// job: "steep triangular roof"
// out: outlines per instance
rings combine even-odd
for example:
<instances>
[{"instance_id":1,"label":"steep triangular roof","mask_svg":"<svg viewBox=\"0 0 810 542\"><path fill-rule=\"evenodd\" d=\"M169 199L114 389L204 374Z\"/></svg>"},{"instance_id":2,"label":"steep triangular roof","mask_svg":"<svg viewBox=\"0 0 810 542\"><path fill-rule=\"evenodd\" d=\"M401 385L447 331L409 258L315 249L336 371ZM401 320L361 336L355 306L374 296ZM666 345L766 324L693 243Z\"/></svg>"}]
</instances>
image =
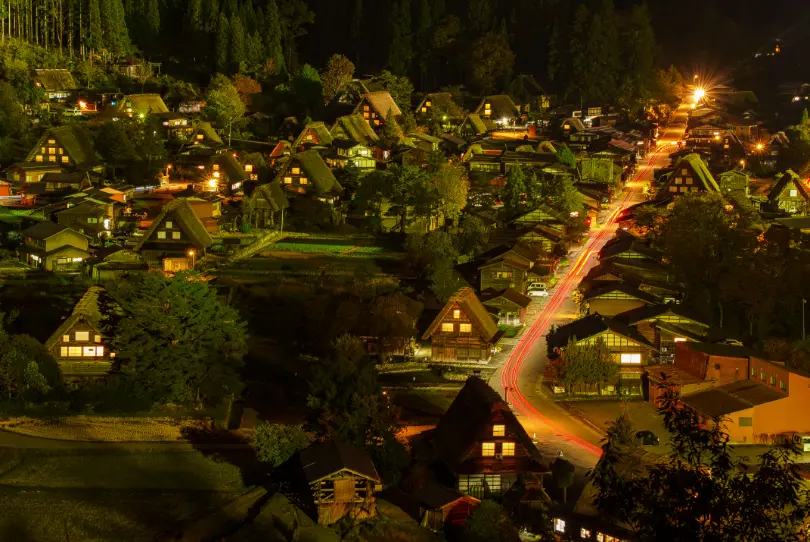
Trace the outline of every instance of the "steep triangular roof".
<instances>
[{"instance_id":1,"label":"steep triangular roof","mask_svg":"<svg viewBox=\"0 0 810 542\"><path fill-rule=\"evenodd\" d=\"M34 78L36 83L46 91L66 90L70 91L80 89L71 73L68 69L36 69Z\"/></svg>"},{"instance_id":2,"label":"steep triangular roof","mask_svg":"<svg viewBox=\"0 0 810 542\"><path fill-rule=\"evenodd\" d=\"M649 304L663 304L664 300L659 297L622 282L609 282L602 286L592 288L585 296L586 300L592 299L614 292L619 292L632 297Z\"/></svg>"},{"instance_id":3,"label":"steep triangular roof","mask_svg":"<svg viewBox=\"0 0 810 542\"><path fill-rule=\"evenodd\" d=\"M322 122L315 122L305 125L293 143L292 147L296 149L305 143L307 143L304 138L309 131L313 131L316 135L320 142L320 145L327 146L331 145L333 138L325 124Z\"/></svg>"},{"instance_id":4,"label":"steep triangular roof","mask_svg":"<svg viewBox=\"0 0 810 542\"><path fill-rule=\"evenodd\" d=\"M43 240L47 239L64 231L70 229L66 227L50 221L42 221L22 231L20 235L24 238L29 237L34 239Z\"/></svg>"},{"instance_id":5,"label":"steep triangular roof","mask_svg":"<svg viewBox=\"0 0 810 542\"><path fill-rule=\"evenodd\" d=\"M210 147L223 145L223 142L210 123L206 121L198 121L194 123L194 128L189 140L194 145L203 144ZM198 135L203 135L202 139L198 138Z\"/></svg>"},{"instance_id":6,"label":"steep triangular roof","mask_svg":"<svg viewBox=\"0 0 810 542\"><path fill-rule=\"evenodd\" d=\"M369 123L363 118L362 114L353 114L339 117L336 121L330 133L334 139L348 139L362 144L371 145L379 141L378 137L371 127Z\"/></svg>"},{"instance_id":7,"label":"steep triangular roof","mask_svg":"<svg viewBox=\"0 0 810 542\"><path fill-rule=\"evenodd\" d=\"M712 191L719 192L720 188L700 155L696 153L691 153L682 157L675 169L676 171L682 166L684 162L688 163L694 171L703 188L707 191Z\"/></svg>"},{"instance_id":8,"label":"steep triangular roof","mask_svg":"<svg viewBox=\"0 0 810 542\"><path fill-rule=\"evenodd\" d=\"M494 122L489 120L485 120L478 114L470 113L462 123L462 126L469 123L477 135L483 135L495 128Z\"/></svg>"},{"instance_id":9,"label":"steep triangular roof","mask_svg":"<svg viewBox=\"0 0 810 542\"><path fill-rule=\"evenodd\" d=\"M697 325L708 328L709 324L704 322L702 318L698 315L678 304L669 303L664 305L647 305L621 313L615 316L614 319L629 325L635 325L640 322L654 320L658 319L667 314L669 314L689 320Z\"/></svg>"},{"instance_id":10,"label":"steep triangular roof","mask_svg":"<svg viewBox=\"0 0 810 542\"><path fill-rule=\"evenodd\" d=\"M368 102L377 114L384 120L388 120L389 111L395 116L403 115L400 109L389 92L384 90L379 90L381 91L369 92L363 95L363 99Z\"/></svg>"},{"instance_id":11,"label":"steep triangular roof","mask_svg":"<svg viewBox=\"0 0 810 542\"><path fill-rule=\"evenodd\" d=\"M134 248L135 251L139 251L146 242L149 242L154 233L164 220L167 214L173 212L181 227L189 237L194 245L200 249L204 249L213 244L213 240L203 224L197 216L187 199L183 198L178 198L170 201L163 206L160 212L148 229L140 239Z\"/></svg>"},{"instance_id":12,"label":"steep triangular roof","mask_svg":"<svg viewBox=\"0 0 810 542\"><path fill-rule=\"evenodd\" d=\"M502 298L524 309L528 307L532 300L532 298L521 293L517 290L511 287L500 291L492 291L482 292L482 294L489 294L484 302L485 305L495 300Z\"/></svg>"},{"instance_id":13,"label":"steep triangular roof","mask_svg":"<svg viewBox=\"0 0 810 542\"><path fill-rule=\"evenodd\" d=\"M298 161L302 168L308 175L319 194L342 192L343 189L328 166L319 153L315 150L309 150L291 155L291 159L284 168L282 168L276 180L280 181L294 160Z\"/></svg>"},{"instance_id":14,"label":"steep triangular roof","mask_svg":"<svg viewBox=\"0 0 810 542\"><path fill-rule=\"evenodd\" d=\"M507 430L525 450L532 464L534 472L545 472L549 469L542 456L523 426L517 419L511 409L498 393L478 377L473 376L467 379L463 387L441 419L432 434L431 442L436 459L442 460L451 467L455 467L465 460L480 437L484 435L495 412L499 413Z\"/></svg>"},{"instance_id":15,"label":"steep triangular roof","mask_svg":"<svg viewBox=\"0 0 810 542\"><path fill-rule=\"evenodd\" d=\"M604 317L598 313L594 313L559 327L554 334L548 336L547 341L554 347L564 348L572 337L579 341L600 335L607 331L623 336L641 345L653 348L651 343L633 327L612 318Z\"/></svg>"},{"instance_id":16,"label":"steep triangular roof","mask_svg":"<svg viewBox=\"0 0 810 542\"><path fill-rule=\"evenodd\" d=\"M493 95L489 96L484 96L475 111L476 114L484 116L485 105L489 103L491 112L490 119L496 119L506 118L511 119L520 116L520 110L508 95Z\"/></svg>"},{"instance_id":17,"label":"steep triangular roof","mask_svg":"<svg viewBox=\"0 0 810 542\"><path fill-rule=\"evenodd\" d=\"M92 140L89 134L78 125L70 124L48 130L40 139L29 154L27 161L34 162L36 154L40 154L41 148L46 146L46 142L50 139L55 139L74 163L74 166L78 169L88 169L99 164L100 161L93 147Z\"/></svg>"},{"instance_id":18,"label":"steep triangular roof","mask_svg":"<svg viewBox=\"0 0 810 542\"><path fill-rule=\"evenodd\" d=\"M798 192L806 201L810 201L810 195L806 186L802 182L800 177L790 169L789 169L777 176L777 180L769 192L768 197L771 202L775 202L791 184L796 188Z\"/></svg>"},{"instance_id":19,"label":"steep triangular roof","mask_svg":"<svg viewBox=\"0 0 810 542\"><path fill-rule=\"evenodd\" d=\"M495 322L487 310L478 298L472 288L468 287L464 287L453 294L440 312L423 335L423 339L427 340L439 327L449 312L456 306L460 308L475 327L481 337L488 341L492 340L499 334L499 330Z\"/></svg>"},{"instance_id":20,"label":"steep triangular roof","mask_svg":"<svg viewBox=\"0 0 810 542\"><path fill-rule=\"evenodd\" d=\"M133 108L137 114L150 114L165 113L169 112L168 108L163 101L161 95L150 93L148 94L132 94L124 96L119 105L121 109L125 110L127 102L131 103Z\"/></svg>"},{"instance_id":21,"label":"steep triangular roof","mask_svg":"<svg viewBox=\"0 0 810 542\"><path fill-rule=\"evenodd\" d=\"M365 451L347 443L332 441L321 443L316 443L301 451L300 458L306 479L310 483L318 481L332 474L346 470L380 484L381 480L369 455Z\"/></svg>"},{"instance_id":22,"label":"steep triangular roof","mask_svg":"<svg viewBox=\"0 0 810 542\"><path fill-rule=\"evenodd\" d=\"M273 212L278 212L285 208L289 208L289 202L282 186L278 181L271 181L273 182L256 187L251 197L252 201L258 198L264 198L270 206Z\"/></svg>"},{"instance_id":23,"label":"steep triangular roof","mask_svg":"<svg viewBox=\"0 0 810 542\"><path fill-rule=\"evenodd\" d=\"M85 293L75 306L73 311L45 343L46 348L51 349L61 341L63 335L69 331L77 322L84 322L91 326L96 332L100 333L101 315L98 304L98 297L103 291L102 286L91 286Z\"/></svg>"}]
</instances>

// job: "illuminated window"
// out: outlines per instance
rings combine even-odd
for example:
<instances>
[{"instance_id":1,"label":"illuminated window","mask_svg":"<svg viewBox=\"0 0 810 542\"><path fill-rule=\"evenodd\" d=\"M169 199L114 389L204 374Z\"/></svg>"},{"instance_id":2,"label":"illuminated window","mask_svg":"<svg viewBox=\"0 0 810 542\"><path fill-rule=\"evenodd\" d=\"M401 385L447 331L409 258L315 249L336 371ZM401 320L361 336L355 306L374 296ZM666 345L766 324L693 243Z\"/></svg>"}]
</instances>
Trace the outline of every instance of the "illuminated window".
<instances>
[{"instance_id":1,"label":"illuminated window","mask_svg":"<svg viewBox=\"0 0 810 542\"><path fill-rule=\"evenodd\" d=\"M363 106L364 111L369 111L370 109L369 105L364 105L364 108Z\"/></svg>"},{"instance_id":2,"label":"illuminated window","mask_svg":"<svg viewBox=\"0 0 810 542\"><path fill-rule=\"evenodd\" d=\"M43 162L43 155L36 155L35 161L38 162Z\"/></svg>"},{"instance_id":3,"label":"illuminated window","mask_svg":"<svg viewBox=\"0 0 810 542\"><path fill-rule=\"evenodd\" d=\"M591 535L591 531L587 529L581 527L580 532L580 538L583 539L590 539Z\"/></svg>"},{"instance_id":4,"label":"illuminated window","mask_svg":"<svg viewBox=\"0 0 810 542\"><path fill-rule=\"evenodd\" d=\"M483 442L482 445L482 456L487 457L494 457L495 453L495 442Z\"/></svg>"},{"instance_id":5,"label":"illuminated window","mask_svg":"<svg viewBox=\"0 0 810 542\"><path fill-rule=\"evenodd\" d=\"M297 175L300 174L300 168L298 167L293 167L292 169L292 173L293 175Z\"/></svg>"},{"instance_id":6,"label":"illuminated window","mask_svg":"<svg viewBox=\"0 0 810 542\"><path fill-rule=\"evenodd\" d=\"M764 370L761 370L760 374L760 378L763 382L764 381L766 380L766 376Z\"/></svg>"},{"instance_id":7,"label":"illuminated window","mask_svg":"<svg viewBox=\"0 0 810 542\"><path fill-rule=\"evenodd\" d=\"M96 349L96 356L98 357L102 357L104 354L104 347L102 346L97 346Z\"/></svg>"},{"instance_id":8,"label":"illuminated window","mask_svg":"<svg viewBox=\"0 0 810 542\"><path fill-rule=\"evenodd\" d=\"M86 357L95 357L96 355L96 347L84 347L83 350L83 356Z\"/></svg>"},{"instance_id":9,"label":"illuminated window","mask_svg":"<svg viewBox=\"0 0 810 542\"><path fill-rule=\"evenodd\" d=\"M441 330L444 332L453 332L454 330L454 324L452 323L443 323L442 326Z\"/></svg>"},{"instance_id":10,"label":"illuminated window","mask_svg":"<svg viewBox=\"0 0 810 542\"><path fill-rule=\"evenodd\" d=\"M68 347L63 347L60 347L60 356L63 357L67 357L68 355Z\"/></svg>"},{"instance_id":11,"label":"illuminated window","mask_svg":"<svg viewBox=\"0 0 810 542\"><path fill-rule=\"evenodd\" d=\"M424 113L426 113L427 109L426 107L422 107L421 110Z\"/></svg>"},{"instance_id":12,"label":"illuminated window","mask_svg":"<svg viewBox=\"0 0 810 542\"><path fill-rule=\"evenodd\" d=\"M754 367L752 367L751 370L751 375L752 377L756 377L757 373L757 369Z\"/></svg>"},{"instance_id":13,"label":"illuminated window","mask_svg":"<svg viewBox=\"0 0 810 542\"><path fill-rule=\"evenodd\" d=\"M798 192L797 189L790 189L789 192L789 197L797 197Z\"/></svg>"},{"instance_id":14,"label":"illuminated window","mask_svg":"<svg viewBox=\"0 0 810 542\"><path fill-rule=\"evenodd\" d=\"M249 173L253 172L253 165L251 164L246 164L244 168L247 173Z\"/></svg>"},{"instance_id":15,"label":"illuminated window","mask_svg":"<svg viewBox=\"0 0 810 542\"><path fill-rule=\"evenodd\" d=\"M501 437L505 436L505 425L501 424L497 424L493 426L493 436L497 437Z\"/></svg>"},{"instance_id":16,"label":"illuminated window","mask_svg":"<svg viewBox=\"0 0 810 542\"><path fill-rule=\"evenodd\" d=\"M693 183L693 178L691 177L686 177L685 182L686 185L692 185Z\"/></svg>"},{"instance_id":17,"label":"illuminated window","mask_svg":"<svg viewBox=\"0 0 810 542\"><path fill-rule=\"evenodd\" d=\"M380 125L380 121L379 120L375 120L375 122L374 122L376 126L379 126Z\"/></svg>"},{"instance_id":18,"label":"illuminated window","mask_svg":"<svg viewBox=\"0 0 810 542\"><path fill-rule=\"evenodd\" d=\"M303 177L299 178L299 183L302 185L306 185L308 184L308 180L306 177Z\"/></svg>"},{"instance_id":19,"label":"illuminated window","mask_svg":"<svg viewBox=\"0 0 810 542\"><path fill-rule=\"evenodd\" d=\"M363 115L365 119L368 119L369 118L369 114L368 112L364 112Z\"/></svg>"},{"instance_id":20,"label":"illuminated window","mask_svg":"<svg viewBox=\"0 0 810 542\"><path fill-rule=\"evenodd\" d=\"M87 331L78 331L76 332L75 333L75 340L80 342L89 341L89 332Z\"/></svg>"},{"instance_id":21,"label":"illuminated window","mask_svg":"<svg viewBox=\"0 0 810 542\"><path fill-rule=\"evenodd\" d=\"M197 134L196 137L197 141L202 140L204 139L204 135L202 134Z\"/></svg>"},{"instance_id":22,"label":"illuminated window","mask_svg":"<svg viewBox=\"0 0 810 542\"><path fill-rule=\"evenodd\" d=\"M70 346L72 347L68 347L68 356L71 357L81 357L82 353L82 347L74 347Z\"/></svg>"},{"instance_id":23,"label":"illuminated window","mask_svg":"<svg viewBox=\"0 0 810 542\"><path fill-rule=\"evenodd\" d=\"M502 455L505 457L513 457L515 454L515 442L503 442L502 445Z\"/></svg>"},{"instance_id":24,"label":"illuminated window","mask_svg":"<svg viewBox=\"0 0 810 542\"><path fill-rule=\"evenodd\" d=\"M454 311L453 309L453 318L455 319L459 319L461 315L461 311L459 309L455 309Z\"/></svg>"},{"instance_id":25,"label":"illuminated window","mask_svg":"<svg viewBox=\"0 0 810 542\"><path fill-rule=\"evenodd\" d=\"M49 145L54 145L56 143L55 139L49 139L48 142Z\"/></svg>"},{"instance_id":26,"label":"illuminated window","mask_svg":"<svg viewBox=\"0 0 810 542\"><path fill-rule=\"evenodd\" d=\"M172 234L172 239L177 240L181 238L181 232L177 231L173 231Z\"/></svg>"},{"instance_id":27,"label":"illuminated window","mask_svg":"<svg viewBox=\"0 0 810 542\"><path fill-rule=\"evenodd\" d=\"M305 138L308 141L312 141L313 139L313 138L312 134L308 133Z\"/></svg>"},{"instance_id":28,"label":"illuminated window","mask_svg":"<svg viewBox=\"0 0 810 542\"><path fill-rule=\"evenodd\" d=\"M171 229L173 226L173 221L167 221L165 222L165 226L167 229Z\"/></svg>"},{"instance_id":29,"label":"illuminated window","mask_svg":"<svg viewBox=\"0 0 810 542\"><path fill-rule=\"evenodd\" d=\"M683 337L675 337L674 340L675 343L684 342L686 342L687 339Z\"/></svg>"},{"instance_id":30,"label":"illuminated window","mask_svg":"<svg viewBox=\"0 0 810 542\"><path fill-rule=\"evenodd\" d=\"M785 382L780 380L779 386L781 390L786 390L786 384Z\"/></svg>"},{"instance_id":31,"label":"illuminated window","mask_svg":"<svg viewBox=\"0 0 810 542\"><path fill-rule=\"evenodd\" d=\"M596 536L596 541L599 542L604 542L604 536L606 536L602 533L598 532Z\"/></svg>"},{"instance_id":32,"label":"illuminated window","mask_svg":"<svg viewBox=\"0 0 810 542\"><path fill-rule=\"evenodd\" d=\"M775 376L771 376L769 380L770 384L770 385L775 386L776 384L776 378Z\"/></svg>"},{"instance_id":33,"label":"illuminated window","mask_svg":"<svg viewBox=\"0 0 810 542\"><path fill-rule=\"evenodd\" d=\"M219 171L220 168L218 164L214 164L213 166L213 170L215 171Z\"/></svg>"},{"instance_id":34,"label":"illuminated window","mask_svg":"<svg viewBox=\"0 0 810 542\"><path fill-rule=\"evenodd\" d=\"M566 522L564 520L557 518L555 518L553 522L555 532L564 533L565 531Z\"/></svg>"},{"instance_id":35,"label":"illuminated window","mask_svg":"<svg viewBox=\"0 0 810 542\"><path fill-rule=\"evenodd\" d=\"M41 153L45 154L46 152L46 147L41 147Z\"/></svg>"},{"instance_id":36,"label":"illuminated window","mask_svg":"<svg viewBox=\"0 0 810 542\"><path fill-rule=\"evenodd\" d=\"M101 342L101 336L98 334L97 333L94 337L94 342L99 343Z\"/></svg>"},{"instance_id":37,"label":"illuminated window","mask_svg":"<svg viewBox=\"0 0 810 542\"><path fill-rule=\"evenodd\" d=\"M431 106L431 102L430 101L426 101L425 104L426 107L430 107Z\"/></svg>"},{"instance_id":38,"label":"illuminated window","mask_svg":"<svg viewBox=\"0 0 810 542\"><path fill-rule=\"evenodd\" d=\"M56 154L56 149L54 147L50 147L49 149L48 147L48 154L52 154L50 155Z\"/></svg>"},{"instance_id":39,"label":"illuminated window","mask_svg":"<svg viewBox=\"0 0 810 542\"><path fill-rule=\"evenodd\" d=\"M62 148L58 148L58 154L61 155L63 154L63 150Z\"/></svg>"},{"instance_id":40,"label":"illuminated window","mask_svg":"<svg viewBox=\"0 0 810 542\"><path fill-rule=\"evenodd\" d=\"M470 333L471 331L471 324L467 323L461 323L460 326L460 332L463 333Z\"/></svg>"},{"instance_id":41,"label":"illuminated window","mask_svg":"<svg viewBox=\"0 0 810 542\"><path fill-rule=\"evenodd\" d=\"M292 178L290 177L284 177L284 184L291 184L292 182Z\"/></svg>"},{"instance_id":42,"label":"illuminated window","mask_svg":"<svg viewBox=\"0 0 810 542\"><path fill-rule=\"evenodd\" d=\"M621 364L641 364L641 353L622 353L620 358Z\"/></svg>"},{"instance_id":43,"label":"illuminated window","mask_svg":"<svg viewBox=\"0 0 810 542\"><path fill-rule=\"evenodd\" d=\"M62 342L69 342L70 340L69 334L66 334L62 336Z\"/></svg>"},{"instance_id":44,"label":"illuminated window","mask_svg":"<svg viewBox=\"0 0 810 542\"><path fill-rule=\"evenodd\" d=\"M68 163L69 161L69 157L65 155L64 154L61 158L62 163Z\"/></svg>"},{"instance_id":45,"label":"illuminated window","mask_svg":"<svg viewBox=\"0 0 810 542\"><path fill-rule=\"evenodd\" d=\"M166 232L164 231L158 231L157 234L157 238L160 239L166 239Z\"/></svg>"},{"instance_id":46,"label":"illuminated window","mask_svg":"<svg viewBox=\"0 0 810 542\"><path fill-rule=\"evenodd\" d=\"M680 177L676 177L675 180L675 184L678 185L682 184L682 178Z\"/></svg>"},{"instance_id":47,"label":"illuminated window","mask_svg":"<svg viewBox=\"0 0 810 542\"><path fill-rule=\"evenodd\" d=\"M685 168L684 167L681 171L682 175L684 175L684 176L688 175L688 170Z\"/></svg>"},{"instance_id":48,"label":"illuminated window","mask_svg":"<svg viewBox=\"0 0 810 542\"><path fill-rule=\"evenodd\" d=\"M56 162L56 156L54 155L49 155L48 157L48 161L51 162Z\"/></svg>"}]
</instances>

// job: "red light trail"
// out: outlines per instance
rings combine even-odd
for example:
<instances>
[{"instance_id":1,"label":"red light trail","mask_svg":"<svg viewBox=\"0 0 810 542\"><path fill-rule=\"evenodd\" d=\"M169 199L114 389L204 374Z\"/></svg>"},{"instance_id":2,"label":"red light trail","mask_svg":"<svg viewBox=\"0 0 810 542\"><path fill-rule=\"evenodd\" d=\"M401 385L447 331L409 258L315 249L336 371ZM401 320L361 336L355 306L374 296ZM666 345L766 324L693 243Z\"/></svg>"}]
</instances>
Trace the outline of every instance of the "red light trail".
<instances>
[{"instance_id":1,"label":"red light trail","mask_svg":"<svg viewBox=\"0 0 810 542\"><path fill-rule=\"evenodd\" d=\"M609 216L604 228L587 242L575 264L568 271L540 315L525 333L523 337L510 355L501 374L501 383L507 399L519 413L538 420L569 442L600 458L602 452L601 448L575 435L568 433L532 406L519 389L519 376L523 363L536 344L539 337L546 333L552 318L570 293L576 286L580 272L590 257L599 251L595 246L601 247L607 241L610 230L609 226L615 222L621 211L627 207L635 191L630 189L625 195L621 204ZM653 158L662 150L662 146L652 153L644 170L635 177L634 181L641 179L653 166Z\"/></svg>"}]
</instances>

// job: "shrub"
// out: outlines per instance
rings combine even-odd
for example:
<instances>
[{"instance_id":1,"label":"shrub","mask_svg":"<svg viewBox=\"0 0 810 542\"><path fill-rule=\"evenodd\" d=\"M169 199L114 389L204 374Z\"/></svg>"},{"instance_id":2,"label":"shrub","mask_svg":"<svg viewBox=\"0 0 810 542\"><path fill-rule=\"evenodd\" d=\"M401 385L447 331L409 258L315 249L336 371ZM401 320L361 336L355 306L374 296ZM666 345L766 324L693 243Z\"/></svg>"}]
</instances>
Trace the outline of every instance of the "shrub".
<instances>
[{"instance_id":1,"label":"shrub","mask_svg":"<svg viewBox=\"0 0 810 542\"><path fill-rule=\"evenodd\" d=\"M298 451L306 447L313 441L313 437L303 429L301 425L268 424L263 422L257 425L251 443L259 460L276 467L282 464Z\"/></svg>"}]
</instances>

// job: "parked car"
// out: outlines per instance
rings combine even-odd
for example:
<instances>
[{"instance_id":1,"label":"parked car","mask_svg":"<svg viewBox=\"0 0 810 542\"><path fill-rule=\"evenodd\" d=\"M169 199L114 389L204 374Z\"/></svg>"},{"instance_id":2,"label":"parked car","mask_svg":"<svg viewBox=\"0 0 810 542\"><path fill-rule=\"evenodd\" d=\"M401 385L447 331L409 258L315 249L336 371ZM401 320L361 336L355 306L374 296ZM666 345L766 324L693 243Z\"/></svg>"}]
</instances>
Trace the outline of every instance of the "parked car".
<instances>
[{"instance_id":1,"label":"parked car","mask_svg":"<svg viewBox=\"0 0 810 542\"><path fill-rule=\"evenodd\" d=\"M636 441L645 446L657 446L660 441L658 437L651 431L647 430L643 430L636 432L635 437Z\"/></svg>"},{"instance_id":2,"label":"parked car","mask_svg":"<svg viewBox=\"0 0 810 542\"><path fill-rule=\"evenodd\" d=\"M527 291L527 295L531 297L545 297L549 295L546 285L542 283L533 283L528 286Z\"/></svg>"}]
</instances>

